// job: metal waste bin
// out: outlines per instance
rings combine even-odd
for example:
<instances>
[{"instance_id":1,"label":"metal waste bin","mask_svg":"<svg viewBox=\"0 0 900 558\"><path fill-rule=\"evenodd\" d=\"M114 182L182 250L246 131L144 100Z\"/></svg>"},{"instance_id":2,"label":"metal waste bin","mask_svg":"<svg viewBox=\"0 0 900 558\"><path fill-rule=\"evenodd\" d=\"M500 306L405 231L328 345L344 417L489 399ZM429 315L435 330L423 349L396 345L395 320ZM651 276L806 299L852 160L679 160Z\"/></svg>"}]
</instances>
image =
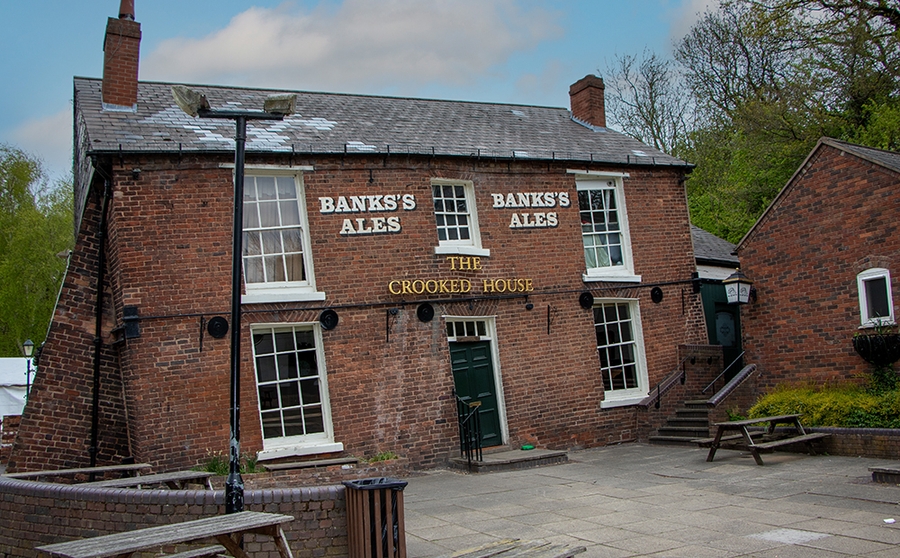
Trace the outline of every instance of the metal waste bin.
<instances>
[{"instance_id":1,"label":"metal waste bin","mask_svg":"<svg viewBox=\"0 0 900 558\"><path fill-rule=\"evenodd\" d=\"M406 547L402 491L409 483L395 478L382 477L348 481L344 481L347 515L347 525L349 554L349 558L406 558Z\"/></svg>"}]
</instances>

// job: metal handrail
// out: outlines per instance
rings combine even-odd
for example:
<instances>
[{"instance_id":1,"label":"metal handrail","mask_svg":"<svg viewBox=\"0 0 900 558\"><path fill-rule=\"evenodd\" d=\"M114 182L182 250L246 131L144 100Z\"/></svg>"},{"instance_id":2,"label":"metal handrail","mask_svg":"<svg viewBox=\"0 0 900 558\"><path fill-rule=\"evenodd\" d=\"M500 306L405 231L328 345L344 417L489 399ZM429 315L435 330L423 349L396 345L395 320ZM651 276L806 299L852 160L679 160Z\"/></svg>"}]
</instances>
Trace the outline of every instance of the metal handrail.
<instances>
[{"instance_id":1,"label":"metal handrail","mask_svg":"<svg viewBox=\"0 0 900 558\"><path fill-rule=\"evenodd\" d=\"M708 407L716 407L720 403L748 378L753 372L757 370L757 365L753 364L749 364L740 371L714 395L708 399L706 403Z\"/></svg>"},{"instance_id":2,"label":"metal handrail","mask_svg":"<svg viewBox=\"0 0 900 558\"><path fill-rule=\"evenodd\" d=\"M700 392L704 395L708 390L714 386L716 382L726 374L731 367L743 358L745 351L742 351L731 363L726 366L720 374L708 385Z\"/></svg>"},{"instance_id":3,"label":"metal handrail","mask_svg":"<svg viewBox=\"0 0 900 558\"><path fill-rule=\"evenodd\" d=\"M460 443L460 448L462 456L466 457L467 463L470 470L473 461L482 461L483 457L482 453L481 436L480 411L481 401L476 401L466 402L457 395Z\"/></svg>"},{"instance_id":4,"label":"metal handrail","mask_svg":"<svg viewBox=\"0 0 900 558\"><path fill-rule=\"evenodd\" d=\"M645 399L641 401L640 405L646 408L653 404L657 410L660 407L661 396L669 390L678 380L683 385L686 380L686 371L683 366L690 356L686 356L681 360L673 371L653 388Z\"/></svg>"}]
</instances>

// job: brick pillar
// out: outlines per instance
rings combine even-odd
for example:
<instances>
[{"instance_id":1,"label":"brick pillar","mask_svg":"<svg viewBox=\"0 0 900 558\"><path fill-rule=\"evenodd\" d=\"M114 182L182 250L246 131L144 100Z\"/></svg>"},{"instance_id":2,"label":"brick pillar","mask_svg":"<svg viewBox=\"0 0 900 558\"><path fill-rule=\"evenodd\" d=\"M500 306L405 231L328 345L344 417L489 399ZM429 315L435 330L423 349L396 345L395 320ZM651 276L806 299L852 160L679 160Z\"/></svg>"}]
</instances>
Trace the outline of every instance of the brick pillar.
<instances>
[{"instance_id":1,"label":"brick pillar","mask_svg":"<svg viewBox=\"0 0 900 558\"><path fill-rule=\"evenodd\" d=\"M588 75L571 85L569 90L571 111L573 116L577 119L597 127L606 127L604 87L603 79L593 75Z\"/></svg>"},{"instance_id":2,"label":"brick pillar","mask_svg":"<svg viewBox=\"0 0 900 558\"><path fill-rule=\"evenodd\" d=\"M104 65L102 87L102 99L104 110L136 110L139 54L141 35L140 24L134 21L133 2L123 0L118 19L112 18L108 19L104 44Z\"/></svg>"}]
</instances>

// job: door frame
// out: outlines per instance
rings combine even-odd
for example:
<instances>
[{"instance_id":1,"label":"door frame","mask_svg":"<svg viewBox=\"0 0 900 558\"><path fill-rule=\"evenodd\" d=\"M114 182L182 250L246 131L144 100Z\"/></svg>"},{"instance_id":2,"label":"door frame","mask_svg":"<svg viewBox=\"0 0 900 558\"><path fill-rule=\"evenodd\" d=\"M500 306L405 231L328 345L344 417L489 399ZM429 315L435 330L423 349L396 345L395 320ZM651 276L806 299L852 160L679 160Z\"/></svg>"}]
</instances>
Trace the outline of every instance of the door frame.
<instances>
[{"instance_id":1,"label":"door frame","mask_svg":"<svg viewBox=\"0 0 900 558\"><path fill-rule=\"evenodd\" d=\"M446 327L443 329L448 343L448 358L450 342L485 341L489 342L497 404L498 418L500 425L501 437L500 444L508 444L509 436L504 389L502 379L496 329L496 316L476 316L442 315L445 326L449 322L472 321L485 321L487 335L471 337L450 337Z\"/></svg>"}]
</instances>

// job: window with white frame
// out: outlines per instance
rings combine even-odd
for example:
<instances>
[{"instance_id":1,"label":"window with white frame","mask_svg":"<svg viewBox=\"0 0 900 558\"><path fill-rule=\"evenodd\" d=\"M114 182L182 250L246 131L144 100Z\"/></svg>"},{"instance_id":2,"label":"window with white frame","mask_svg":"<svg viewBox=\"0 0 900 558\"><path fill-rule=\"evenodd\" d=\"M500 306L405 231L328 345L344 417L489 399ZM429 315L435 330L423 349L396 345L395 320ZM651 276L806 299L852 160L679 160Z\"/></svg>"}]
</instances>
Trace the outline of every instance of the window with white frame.
<instances>
[{"instance_id":1,"label":"window with white frame","mask_svg":"<svg viewBox=\"0 0 900 558\"><path fill-rule=\"evenodd\" d=\"M604 394L603 407L634 404L643 399L647 394L647 376L639 311L637 301L629 300L607 300L597 302L594 307L594 323Z\"/></svg>"},{"instance_id":2,"label":"window with white frame","mask_svg":"<svg viewBox=\"0 0 900 558\"><path fill-rule=\"evenodd\" d=\"M474 196L474 184L470 181L434 179L432 183L433 204L439 243L435 250L436 254L461 254L483 256L489 256L489 250L482 249Z\"/></svg>"},{"instance_id":3,"label":"window with white frame","mask_svg":"<svg viewBox=\"0 0 900 558\"><path fill-rule=\"evenodd\" d=\"M861 323L862 327L868 327L895 323L892 297L890 271L882 268L872 268L857 274L857 282L860 307Z\"/></svg>"},{"instance_id":4,"label":"window with white frame","mask_svg":"<svg viewBox=\"0 0 900 558\"><path fill-rule=\"evenodd\" d=\"M324 298L322 296L302 297L315 292L303 190L300 176L296 174L247 174L244 181L243 208L243 269L246 294L244 302L268 302Z\"/></svg>"},{"instance_id":5,"label":"window with white frame","mask_svg":"<svg viewBox=\"0 0 900 558\"><path fill-rule=\"evenodd\" d=\"M603 280L640 281L640 277L634 275L623 188L621 177L591 176L578 177L576 183L582 231L583 246L586 268L585 280Z\"/></svg>"},{"instance_id":6,"label":"window with white frame","mask_svg":"<svg viewBox=\"0 0 900 558\"><path fill-rule=\"evenodd\" d=\"M264 447L268 451L289 446L311 446L320 451L322 446L333 442L326 376L322 362L321 344L315 325L294 325L260 326L252 326L253 353L256 375L258 400ZM305 452L290 452L295 455Z\"/></svg>"}]
</instances>

